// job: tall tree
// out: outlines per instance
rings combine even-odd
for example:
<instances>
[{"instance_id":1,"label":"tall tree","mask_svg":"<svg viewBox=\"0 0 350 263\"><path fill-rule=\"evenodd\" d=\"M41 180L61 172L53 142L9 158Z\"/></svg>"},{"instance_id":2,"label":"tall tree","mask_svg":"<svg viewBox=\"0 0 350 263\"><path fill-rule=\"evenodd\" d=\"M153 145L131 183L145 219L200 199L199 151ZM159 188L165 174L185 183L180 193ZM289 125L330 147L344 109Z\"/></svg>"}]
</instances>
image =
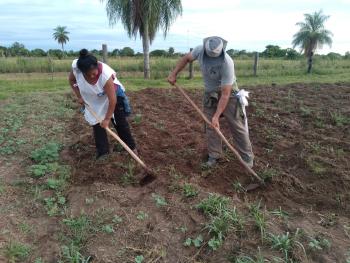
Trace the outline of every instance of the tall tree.
<instances>
[{"instance_id":1,"label":"tall tree","mask_svg":"<svg viewBox=\"0 0 350 263\"><path fill-rule=\"evenodd\" d=\"M64 51L64 44L65 44L69 41L69 37L68 36L69 32L67 31L66 30L67 27L65 26L57 26L54 30L53 37L62 47L62 51Z\"/></svg>"},{"instance_id":2,"label":"tall tree","mask_svg":"<svg viewBox=\"0 0 350 263\"><path fill-rule=\"evenodd\" d=\"M325 29L324 24L330 17L323 14L322 10L319 11L312 14L304 14L305 21L296 23L300 28L298 32L293 36L293 42L292 42L294 49L297 45L301 48L308 60L308 68L307 72L310 73L312 68L312 59L315 52L317 48L322 48L323 45L326 44L331 47L332 43L332 38L333 34L329 30Z\"/></svg>"},{"instance_id":3,"label":"tall tree","mask_svg":"<svg viewBox=\"0 0 350 263\"><path fill-rule=\"evenodd\" d=\"M114 25L119 19L121 21L129 36L136 38L139 34L142 40L144 59L144 78L150 78L149 48L155 37L156 33L161 28L165 37L171 25L175 20L177 16L182 14L182 7L181 0L106 0L106 9L108 18L111 25Z\"/></svg>"}]
</instances>

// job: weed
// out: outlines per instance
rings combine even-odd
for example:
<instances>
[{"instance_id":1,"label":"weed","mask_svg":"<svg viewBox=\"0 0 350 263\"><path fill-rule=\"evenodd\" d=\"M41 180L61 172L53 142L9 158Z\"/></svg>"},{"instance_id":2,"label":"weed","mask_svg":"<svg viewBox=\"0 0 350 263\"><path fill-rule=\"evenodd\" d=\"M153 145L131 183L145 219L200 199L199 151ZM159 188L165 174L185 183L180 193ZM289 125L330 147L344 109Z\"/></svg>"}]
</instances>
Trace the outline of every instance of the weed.
<instances>
[{"instance_id":1,"label":"weed","mask_svg":"<svg viewBox=\"0 0 350 263\"><path fill-rule=\"evenodd\" d=\"M316 175L320 175L324 174L327 170L328 169L324 167L321 163L317 161L312 159L313 158L309 158L307 161L307 163L309 166L312 172L316 174Z\"/></svg>"},{"instance_id":2,"label":"weed","mask_svg":"<svg viewBox=\"0 0 350 263\"><path fill-rule=\"evenodd\" d=\"M265 169L261 174L261 178L265 181L269 181L272 180L273 177L277 176L277 174L278 174L276 170L272 168L267 168L269 169Z\"/></svg>"},{"instance_id":3,"label":"weed","mask_svg":"<svg viewBox=\"0 0 350 263\"><path fill-rule=\"evenodd\" d=\"M89 257L85 258L80 252L79 250L81 249L74 244L72 243L68 246L62 246L61 251L61 256L64 261L64 262L75 263L86 263L90 262L91 257Z\"/></svg>"},{"instance_id":4,"label":"weed","mask_svg":"<svg viewBox=\"0 0 350 263\"><path fill-rule=\"evenodd\" d=\"M88 235L91 230L92 226L92 222L90 218L89 219L87 215L81 215L78 217L74 218L74 217L63 219L63 223L69 228L71 237L74 245L79 245L83 243L87 240Z\"/></svg>"},{"instance_id":5,"label":"weed","mask_svg":"<svg viewBox=\"0 0 350 263\"><path fill-rule=\"evenodd\" d=\"M26 260L30 254L31 250L31 248L27 245L20 243L11 241L8 245L5 246L4 250L4 254L10 263L21 262L26 261Z\"/></svg>"},{"instance_id":6,"label":"weed","mask_svg":"<svg viewBox=\"0 0 350 263\"><path fill-rule=\"evenodd\" d=\"M320 218L321 219L317 222L321 225L325 227L328 227L333 226L337 224L337 215L333 213L329 213L331 214L322 215L324 214L319 214Z\"/></svg>"},{"instance_id":7,"label":"weed","mask_svg":"<svg viewBox=\"0 0 350 263\"><path fill-rule=\"evenodd\" d=\"M267 224L265 217L265 213L262 211L261 210L261 206L260 201L256 204L251 204L249 207L250 214L252 215L254 219L255 225L259 230L260 232L262 242L263 241L265 237L266 232L266 228Z\"/></svg>"},{"instance_id":8,"label":"weed","mask_svg":"<svg viewBox=\"0 0 350 263\"><path fill-rule=\"evenodd\" d=\"M139 125L141 123L142 119L142 114L135 114L133 119L133 123L136 123L134 124Z\"/></svg>"},{"instance_id":9,"label":"weed","mask_svg":"<svg viewBox=\"0 0 350 263\"><path fill-rule=\"evenodd\" d=\"M198 191L193 185L186 183L183 186L183 195L188 198L194 197L198 195Z\"/></svg>"},{"instance_id":10,"label":"weed","mask_svg":"<svg viewBox=\"0 0 350 263\"><path fill-rule=\"evenodd\" d=\"M240 182L236 182L232 184L232 185L234 189L237 193L246 193L247 191L244 187Z\"/></svg>"},{"instance_id":11,"label":"weed","mask_svg":"<svg viewBox=\"0 0 350 263\"><path fill-rule=\"evenodd\" d=\"M64 186L66 182L65 181L61 179L50 178L48 179L46 184L48 189L57 190L61 190Z\"/></svg>"},{"instance_id":12,"label":"weed","mask_svg":"<svg viewBox=\"0 0 350 263\"><path fill-rule=\"evenodd\" d=\"M144 260L144 256L143 255L139 255L135 257L135 263L142 263Z\"/></svg>"},{"instance_id":13,"label":"weed","mask_svg":"<svg viewBox=\"0 0 350 263\"><path fill-rule=\"evenodd\" d=\"M289 262L292 253L294 248L297 246L301 248L303 251L305 255L306 253L304 247L297 239L299 234L300 229L297 229L296 233L292 237L288 231L286 234L276 235L270 233L268 237L268 241L269 240L271 244L271 248L274 249L281 251L283 253L285 261Z\"/></svg>"},{"instance_id":14,"label":"weed","mask_svg":"<svg viewBox=\"0 0 350 263\"><path fill-rule=\"evenodd\" d=\"M44 199L45 204L45 208L49 216L54 216L60 214L62 215L64 213L63 211L66 200L64 196L61 196L61 193L57 192L56 195L56 196L49 197Z\"/></svg>"},{"instance_id":15,"label":"weed","mask_svg":"<svg viewBox=\"0 0 350 263\"><path fill-rule=\"evenodd\" d=\"M32 231L32 227L26 223L20 223L19 225L19 229L22 233L27 234L31 233Z\"/></svg>"},{"instance_id":16,"label":"weed","mask_svg":"<svg viewBox=\"0 0 350 263\"><path fill-rule=\"evenodd\" d=\"M182 226L180 227L176 227L176 230L178 230L183 233L186 233L188 229L187 228L186 226Z\"/></svg>"},{"instance_id":17,"label":"weed","mask_svg":"<svg viewBox=\"0 0 350 263\"><path fill-rule=\"evenodd\" d=\"M350 124L350 118L346 116L345 116L339 112L337 111L333 111L335 112L330 112L331 118L334 125L338 126L342 126Z\"/></svg>"},{"instance_id":18,"label":"weed","mask_svg":"<svg viewBox=\"0 0 350 263\"><path fill-rule=\"evenodd\" d=\"M114 215L112 221L113 223L118 224L122 223L123 221L122 217L118 216L119 215Z\"/></svg>"},{"instance_id":19,"label":"weed","mask_svg":"<svg viewBox=\"0 0 350 263\"><path fill-rule=\"evenodd\" d=\"M168 204L164 197L160 196L161 195L155 194L153 192L152 196L155 202L157 207L167 206Z\"/></svg>"},{"instance_id":20,"label":"weed","mask_svg":"<svg viewBox=\"0 0 350 263\"><path fill-rule=\"evenodd\" d=\"M139 212L137 216L137 219L141 221L143 221L147 219L148 218L148 214L146 212L140 211Z\"/></svg>"},{"instance_id":21,"label":"weed","mask_svg":"<svg viewBox=\"0 0 350 263\"><path fill-rule=\"evenodd\" d=\"M93 204L95 200L93 199L95 198L85 198L85 202L88 206L89 205Z\"/></svg>"},{"instance_id":22,"label":"weed","mask_svg":"<svg viewBox=\"0 0 350 263\"><path fill-rule=\"evenodd\" d=\"M31 158L38 163L42 163L40 164L57 161L59 157L59 152L61 148L61 145L58 143L54 142L50 142L48 143L42 147L31 152Z\"/></svg>"},{"instance_id":23,"label":"weed","mask_svg":"<svg viewBox=\"0 0 350 263\"><path fill-rule=\"evenodd\" d=\"M221 196L217 194L214 194L210 193L208 197L200 202L196 207L207 215L211 215L216 216L214 215L219 215L222 211L227 210L229 199L226 197Z\"/></svg>"},{"instance_id":24,"label":"weed","mask_svg":"<svg viewBox=\"0 0 350 263\"><path fill-rule=\"evenodd\" d=\"M280 206L279 209L276 209L270 212L271 214L280 218L282 218L287 219L289 216L288 212L282 210Z\"/></svg>"},{"instance_id":25,"label":"weed","mask_svg":"<svg viewBox=\"0 0 350 263\"><path fill-rule=\"evenodd\" d=\"M3 194L5 192L5 188L4 184L0 178L0 194Z\"/></svg>"},{"instance_id":26,"label":"weed","mask_svg":"<svg viewBox=\"0 0 350 263\"><path fill-rule=\"evenodd\" d=\"M311 109L307 108L308 107L301 106L300 108L301 116L303 117L307 117L311 116L311 112L312 113Z\"/></svg>"},{"instance_id":27,"label":"weed","mask_svg":"<svg viewBox=\"0 0 350 263\"><path fill-rule=\"evenodd\" d=\"M316 238L311 238L311 239L308 245L310 249L316 251L316 250L320 250L327 249L331 247L331 244L329 240L325 238L321 237L314 237Z\"/></svg>"},{"instance_id":28,"label":"weed","mask_svg":"<svg viewBox=\"0 0 350 263\"><path fill-rule=\"evenodd\" d=\"M135 182L135 178L134 171L135 165L131 162L130 161L127 165L127 172L124 173L121 179L122 180L122 184L125 186L136 183Z\"/></svg>"},{"instance_id":29,"label":"weed","mask_svg":"<svg viewBox=\"0 0 350 263\"><path fill-rule=\"evenodd\" d=\"M106 226L105 224L102 228L102 231L109 234L114 233L114 231L113 226L112 226L108 224Z\"/></svg>"},{"instance_id":30,"label":"weed","mask_svg":"<svg viewBox=\"0 0 350 263\"><path fill-rule=\"evenodd\" d=\"M183 244L184 244L184 246L188 247L192 245L193 245L197 248L201 247L201 246L203 242L203 237L204 236L200 235L198 236L194 239L191 238L187 238Z\"/></svg>"}]
</instances>

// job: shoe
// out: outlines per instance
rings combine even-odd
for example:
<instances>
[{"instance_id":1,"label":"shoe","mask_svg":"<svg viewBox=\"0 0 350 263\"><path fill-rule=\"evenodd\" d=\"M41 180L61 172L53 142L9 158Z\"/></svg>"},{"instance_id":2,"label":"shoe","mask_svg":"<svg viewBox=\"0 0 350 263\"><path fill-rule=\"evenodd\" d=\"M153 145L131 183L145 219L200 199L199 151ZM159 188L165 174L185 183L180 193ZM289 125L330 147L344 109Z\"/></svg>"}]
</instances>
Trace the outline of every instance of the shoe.
<instances>
[{"instance_id":1,"label":"shoe","mask_svg":"<svg viewBox=\"0 0 350 263\"><path fill-rule=\"evenodd\" d=\"M241 155L242 160L246 163L248 167L252 168L254 163L253 160L255 160L251 157L246 155Z\"/></svg>"},{"instance_id":2,"label":"shoe","mask_svg":"<svg viewBox=\"0 0 350 263\"><path fill-rule=\"evenodd\" d=\"M98 153L96 156L96 161L102 161L107 159L109 155L109 152L105 152L107 153Z\"/></svg>"},{"instance_id":3,"label":"shoe","mask_svg":"<svg viewBox=\"0 0 350 263\"><path fill-rule=\"evenodd\" d=\"M217 164L218 160L219 159L209 156L207 162L205 162L202 166L203 169L208 169L212 168Z\"/></svg>"}]
</instances>

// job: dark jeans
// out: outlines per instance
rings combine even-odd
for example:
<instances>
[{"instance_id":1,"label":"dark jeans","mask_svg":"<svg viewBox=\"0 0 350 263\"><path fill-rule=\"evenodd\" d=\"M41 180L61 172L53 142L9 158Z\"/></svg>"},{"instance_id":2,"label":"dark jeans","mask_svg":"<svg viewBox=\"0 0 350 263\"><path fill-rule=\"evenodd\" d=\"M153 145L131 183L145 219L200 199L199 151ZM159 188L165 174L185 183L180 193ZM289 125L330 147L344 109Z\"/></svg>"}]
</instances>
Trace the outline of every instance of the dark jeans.
<instances>
[{"instance_id":1,"label":"dark jeans","mask_svg":"<svg viewBox=\"0 0 350 263\"><path fill-rule=\"evenodd\" d=\"M113 126L114 126L120 138L128 145L131 150L135 150L136 146L135 142L131 134L130 128L125 114L124 108L123 97L117 96L117 104L115 108L114 115L114 119L112 119ZM109 145L106 130L101 127L99 123L93 126L95 142L97 151L97 156L101 156L101 155L109 153Z\"/></svg>"}]
</instances>

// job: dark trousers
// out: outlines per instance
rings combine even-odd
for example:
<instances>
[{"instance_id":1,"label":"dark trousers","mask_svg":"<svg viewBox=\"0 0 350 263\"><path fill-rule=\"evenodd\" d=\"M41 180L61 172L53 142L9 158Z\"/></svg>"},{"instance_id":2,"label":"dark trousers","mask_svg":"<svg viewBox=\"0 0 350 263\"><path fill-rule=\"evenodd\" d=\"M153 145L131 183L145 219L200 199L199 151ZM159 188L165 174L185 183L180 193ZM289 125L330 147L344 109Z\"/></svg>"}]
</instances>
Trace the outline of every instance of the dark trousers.
<instances>
[{"instance_id":1,"label":"dark trousers","mask_svg":"<svg viewBox=\"0 0 350 263\"><path fill-rule=\"evenodd\" d=\"M114 115L114 119L112 119L113 126L114 126L119 136L129 147L132 151L137 147L131 133L130 129L125 113L124 108L123 97L117 96L117 104L115 108ZM93 126L95 142L97 151L97 155L100 156L104 154L109 153L109 145L106 130L99 125L101 124L97 124Z\"/></svg>"}]
</instances>

